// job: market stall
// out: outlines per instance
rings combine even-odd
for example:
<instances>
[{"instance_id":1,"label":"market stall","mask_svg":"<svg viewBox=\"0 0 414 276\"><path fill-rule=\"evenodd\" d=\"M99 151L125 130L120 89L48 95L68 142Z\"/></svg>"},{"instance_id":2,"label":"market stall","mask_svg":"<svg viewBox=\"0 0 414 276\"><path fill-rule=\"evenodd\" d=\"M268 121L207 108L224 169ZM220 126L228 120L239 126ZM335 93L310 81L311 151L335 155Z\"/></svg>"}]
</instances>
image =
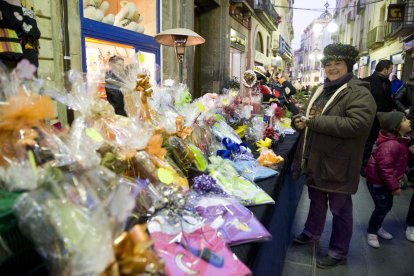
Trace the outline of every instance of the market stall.
<instances>
[{"instance_id":1,"label":"market stall","mask_svg":"<svg viewBox=\"0 0 414 276\"><path fill-rule=\"evenodd\" d=\"M4 208L2 238L8 230L11 235L1 246L0 270L8 274L19 268L27 274L42 269L52 275L81 275L85 274L114 275L135 275L141 273L156 275L248 275L266 267L262 262L267 257L266 246L276 246L277 265L283 258L287 247L288 237L301 184L291 182L289 173L298 136L290 127L289 112L275 99L262 105L253 70L244 74L246 86L252 89L252 95L242 97L237 90L228 90L220 94L210 93L193 100L187 86L168 80L161 86L155 86L151 81L152 71L142 66L143 60L138 59L136 63L111 68L111 83L123 97L124 114L118 115L114 106L100 96L99 83L95 86L85 83L82 75L71 72L72 91L62 91L26 74L0 72L2 79L4 103L0 105L0 200ZM54 115L52 99L61 102L79 114L67 132L54 130L46 121ZM16 261L22 251L32 266L16 266ZM273 271L281 271L276 264Z\"/></svg>"}]
</instances>

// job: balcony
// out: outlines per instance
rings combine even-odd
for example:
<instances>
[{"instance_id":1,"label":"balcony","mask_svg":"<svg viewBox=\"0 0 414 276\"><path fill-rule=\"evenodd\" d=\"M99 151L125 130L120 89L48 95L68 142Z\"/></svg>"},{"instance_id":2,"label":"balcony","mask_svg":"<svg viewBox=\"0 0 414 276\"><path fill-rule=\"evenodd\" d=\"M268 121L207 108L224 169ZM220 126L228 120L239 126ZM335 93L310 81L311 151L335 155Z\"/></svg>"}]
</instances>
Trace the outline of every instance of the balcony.
<instances>
[{"instance_id":1,"label":"balcony","mask_svg":"<svg viewBox=\"0 0 414 276\"><path fill-rule=\"evenodd\" d=\"M285 39L280 35L279 36L279 47L278 51L279 53L282 57L283 58L290 61L291 60L293 55L292 56L292 51L291 47Z\"/></svg>"},{"instance_id":2,"label":"balcony","mask_svg":"<svg viewBox=\"0 0 414 276\"><path fill-rule=\"evenodd\" d=\"M409 0L405 2L406 4L405 8L404 21L402 22L396 22L390 23L390 30L389 37L392 38L402 37L404 41L409 40L414 32L414 0Z\"/></svg>"},{"instance_id":3,"label":"balcony","mask_svg":"<svg viewBox=\"0 0 414 276\"><path fill-rule=\"evenodd\" d=\"M275 30L277 29L279 24L278 21L279 16L270 0L246 0L246 1L254 10L256 14L265 26L267 28L270 30Z\"/></svg>"},{"instance_id":4,"label":"balcony","mask_svg":"<svg viewBox=\"0 0 414 276\"><path fill-rule=\"evenodd\" d=\"M357 8L356 10L358 15L360 15L365 10L366 4L366 0L358 0L357 3Z\"/></svg>"},{"instance_id":5,"label":"balcony","mask_svg":"<svg viewBox=\"0 0 414 276\"><path fill-rule=\"evenodd\" d=\"M380 47L384 45L385 39L384 39L387 32L387 26L383 25L384 26L379 26L375 27L368 32L367 39L367 47L370 49L375 49Z\"/></svg>"},{"instance_id":6,"label":"balcony","mask_svg":"<svg viewBox=\"0 0 414 276\"><path fill-rule=\"evenodd\" d=\"M359 52L359 56L363 56L368 54L367 42L367 38L366 37L362 37L359 42L358 48Z\"/></svg>"}]
</instances>

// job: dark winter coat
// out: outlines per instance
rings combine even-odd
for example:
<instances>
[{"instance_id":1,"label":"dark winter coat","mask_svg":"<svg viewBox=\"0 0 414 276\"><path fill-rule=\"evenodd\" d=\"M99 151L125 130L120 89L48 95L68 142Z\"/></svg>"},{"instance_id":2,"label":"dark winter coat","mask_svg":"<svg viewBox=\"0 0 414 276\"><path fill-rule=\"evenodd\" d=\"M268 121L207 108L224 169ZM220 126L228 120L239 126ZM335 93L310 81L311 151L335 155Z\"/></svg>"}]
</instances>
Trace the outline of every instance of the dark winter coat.
<instances>
[{"instance_id":1,"label":"dark winter coat","mask_svg":"<svg viewBox=\"0 0 414 276\"><path fill-rule=\"evenodd\" d=\"M372 153L365 170L366 179L368 184L379 184L383 185L391 192L399 189L399 182L403 177L407 166L409 153L408 146L410 142L410 139L406 137L396 137L395 135L382 131L381 130L376 144L377 146Z\"/></svg>"},{"instance_id":2,"label":"dark winter coat","mask_svg":"<svg viewBox=\"0 0 414 276\"><path fill-rule=\"evenodd\" d=\"M385 77L376 72L375 71L372 75L362 80L370 83L370 91L377 105L377 112L388 112L392 111L393 105L391 83L388 78Z\"/></svg>"},{"instance_id":3,"label":"dark winter coat","mask_svg":"<svg viewBox=\"0 0 414 276\"><path fill-rule=\"evenodd\" d=\"M368 136L375 116L376 106L374 99L368 89L368 84L354 77L350 81L338 88L328 101L322 111L321 115L315 117L305 130L303 142L300 149L303 153L295 155L295 158L302 158L302 169L307 177L307 185L320 190L339 193L352 194L357 191L359 180L359 173L362 161L362 154L365 142ZM306 112L307 117L315 100L322 94L323 88L321 85L311 97ZM305 148L309 149L307 162L304 161L303 155ZM309 147L306 146L307 141L306 137L309 133L311 137Z\"/></svg>"},{"instance_id":4,"label":"dark winter coat","mask_svg":"<svg viewBox=\"0 0 414 276\"><path fill-rule=\"evenodd\" d=\"M124 96L120 89L122 82L116 75L110 73L110 72L108 73L107 74L105 84L105 88L107 99L114 109L116 114L124 116L128 117L127 116L125 109Z\"/></svg>"},{"instance_id":5,"label":"dark winter coat","mask_svg":"<svg viewBox=\"0 0 414 276\"><path fill-rule=\"evenodd\" d=\"M394 101L396 109L400 111L405 113L405 110L409 109L409 111L406 117L412 121L410 122L414 122L414 81L409 81L399 91L397 95L395 95Z\"/></svg>"}]
</instances>

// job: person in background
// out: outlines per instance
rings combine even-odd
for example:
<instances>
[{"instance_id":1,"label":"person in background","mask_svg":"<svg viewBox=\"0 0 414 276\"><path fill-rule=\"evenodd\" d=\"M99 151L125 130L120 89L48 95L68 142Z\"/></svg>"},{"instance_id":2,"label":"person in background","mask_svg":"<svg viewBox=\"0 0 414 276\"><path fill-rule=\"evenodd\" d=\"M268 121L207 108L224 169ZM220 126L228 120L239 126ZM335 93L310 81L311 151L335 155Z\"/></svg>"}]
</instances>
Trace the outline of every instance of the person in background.
<instances>
[{"instance_id":1,"label":"person in background","mask_svg":"<svg viewBox=\"0 0 414 276\"><path fill-rule=\"evenodd\" d=\"M274 71L271 82L270 81L269 86L273 92L273 93L279 100L280 104L281 104L287 107L287 109L295 115L299 113L299 109L291 102L291 96L297 93L297 91L290 81L288 81L287 77L283 76L281 72L279 71Z\"/></svg>"},{"instance_id":2,"label":"person in background","mask_svg":"<svg viewBox=\"0 0 414 276\"><path fill-rule=\"evenodd\" d=\"M409 147L410 139L407 135L411 130L410 121L406 118L404 113L396 111L390 112L379 112L377 115L381 128L378 139L376 143L377 147L373 151L365 169L366 181L369 191L375 204L375 208L371 215L368 225L367 233L367 241L370 246L376 248L380 247L378 236L384 239L389 240L394 237L384 229L382 225L386 215L391 209L393 205L393 197L400 194L399 182L403 177L408 163L409 151L414 152L414 147Z\"/></svg>"},{"instance_id":3,"label":"person in background","mask_svg":"<svg viewBox=\"0 0 414 276\"><path fill-rule=\"evenodd\" d=\"M105 89L108 101L114 108L116 114L121 115L127 117L127 112L126 114L125 108L124 97L121 91L121 87L123 82L122 80L124 73L125 68L124 67L124 58L117 56L113 56L109 58L109 70L106 74L105 79Z\"/></svg>"},{"instance_id":4,"label":"person in background","mask_svg":"<svg viewBox=\"0 0 414 276\"><path fill-rule=\"evenodd\" d=\"M391 89L391 83L389 77L392 72L393 67L393 63L389 60L380 60L376 66L375 71L372 75L362 80L369 82L370 86L370 91L375 100L377 108L375 112L388 112L392 111L393 107L393 103ZM365 167L370 157L374 143L377 140L380 129L380 126L377 118L375 118L374 122L371 129L370 134L365 144L363 155L363 160L360 173L364 176Z\"/></svg>"},{"instance_id":5,"label":"person in background","mask_svg":"<svg viewBox=\"0 0 414 276\"><path fill-rule=\"evenodd\" d=\"M406 84L402 87L394 98L394 104L396 109L401 112L405 113L407 117L410 121L412 126L414 125L414 74L412 74ZM414 180L414 160L409 160L407 174L408 181L413 182ZM414 133L412 130L410 133L411 143L414 143Z\"/></svg>"},{"instance_id":6,"label":"person in background","mask_svg":"<svg viewBox=\"0 0 414 276\"><path fill-rule=\"evenodd\" d=\"M398 78L396 75L392 75L391 88L393 98L394 97L396 96L397 92L403 84L403 82L399 79Z\"/></svg>"},{"instance_id":7,"label":"person in background","mask_svg":"<svg viewBox=\"0 0 414 276\"><path fill-rule=\"evenodd\" d=\"M309 213L303 231L293 240L299 244L306 244L319 240L324 229L328 207L333 215L332 228L328 255L318 258L317 263L318 268L329 268L345 263L352 235L353 226L352 201L351 195L356 193L359 182L359 172L361 165L361 158L365 141L368 136L375 114L376 104L368 89L368 84L358 79L353 75L352 70L358 56L358 52L353 46L345 44L330 44L324 48L324 57L321 61L325 71L326 79L323 85L319 87L310 99L304 115L297 115L292 118L292 127L302 132L301 141L294 158L293 176L297 176L298 172L305 174L310 202Z\"/></svg>"}]
</instances>

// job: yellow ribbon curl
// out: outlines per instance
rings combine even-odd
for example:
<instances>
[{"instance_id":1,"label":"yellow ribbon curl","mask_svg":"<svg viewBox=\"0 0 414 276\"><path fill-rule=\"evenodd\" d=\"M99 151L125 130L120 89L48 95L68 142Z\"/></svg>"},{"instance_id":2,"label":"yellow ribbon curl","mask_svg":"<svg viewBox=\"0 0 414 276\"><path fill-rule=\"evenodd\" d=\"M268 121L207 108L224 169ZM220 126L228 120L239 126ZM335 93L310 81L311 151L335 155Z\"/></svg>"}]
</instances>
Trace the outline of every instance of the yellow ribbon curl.
<instances>
[{"instance_id":1,"label":"yellow ribbon curl","mask_svg":"<svg viewBox=\"0 0 414 276\"><path fill-rule=\"evenodd\" d=\"M113 245L116 261L109 266L102 274L102 276L140 275L145 273L146 274L164 274L164 264L150 248L152 244L146 232L146 225L135 225L132 229L127 232L122 233L114 242Z\"/></svg>"},{"instance_id":2,"label":"yellow ribbon curl","mask_svg":"<svg viewBox=\"0 0 414 276\"><path fill-rule=\"evenodd\" d=\"M144 119L145 120L149 120L151 119L151 115L150 108L148 104L148 97L151 97L153 91L149 82L149 77L145 74L139 74L137 80L135 90L136 91L140 93L140 97L142 106L140 112L140 117Z\"/></svg>"},{"instance_id":3,"label":"yellow ribbon curl","mask_svg":"<svg viewBox=\"0 0 414 276\"><path fill-rule=\"evenodd\" d=\"M184 140L191 135L192 131L192 128L190 127L184 127L184 120L183 116L180 116L180 115L176 117L176 126L177 136Z\"/></svg>"},{"instance_id":4,"label":"yellow ribbon curl","mask_svg":"<svg viewBox=\"0 0 414 276\"><path fill-rule=\"evenodd\" d=\"M261 151L264 148L271 148L272 142L273 141L269 138L264 139L266 140L260 140L256 142L256 146L258 147L257 151Z\"/></svg>"}]
</instances>

